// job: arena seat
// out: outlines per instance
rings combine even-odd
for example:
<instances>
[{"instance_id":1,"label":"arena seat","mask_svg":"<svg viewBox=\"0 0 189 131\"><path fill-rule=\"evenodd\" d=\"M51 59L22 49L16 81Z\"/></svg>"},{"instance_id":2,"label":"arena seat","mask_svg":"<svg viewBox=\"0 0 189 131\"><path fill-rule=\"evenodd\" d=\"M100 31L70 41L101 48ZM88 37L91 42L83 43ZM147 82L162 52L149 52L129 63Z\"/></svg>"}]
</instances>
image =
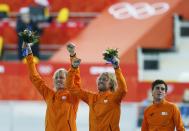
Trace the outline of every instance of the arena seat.
<instances>
[{"instance_id":1,"label":"arena seat","mask_svg":"<svg viewBox=\"0 0 189 131\"><path fill-rule=\"evenodd\" d=\"M83 2L83 0L52 0L48 0L51 8L50 9L51 12L58 12L61 8L66 7L70 9L71 11L78 12L99 12L103 10L105 8L113 3L120 1L118 0L90 0ZM21 7L28 6L36 5L37 4L33 1L35 0L0 0L0 3L4 3L9 5L12 12L18 12ZM92 5L94 6L91 6Z\"/></svg>"},{"instance_id":2,"label":"arena seat","mask_svg":"<svg viewBox=\"0 0 189 131\"><path fill-rule=\"evenodd\" d=\"M10 9L9 5L5 4L0 4L0 19L3 18L9 17L8 16L8 15L10 11Z\"/></svg>"}]
</instances>

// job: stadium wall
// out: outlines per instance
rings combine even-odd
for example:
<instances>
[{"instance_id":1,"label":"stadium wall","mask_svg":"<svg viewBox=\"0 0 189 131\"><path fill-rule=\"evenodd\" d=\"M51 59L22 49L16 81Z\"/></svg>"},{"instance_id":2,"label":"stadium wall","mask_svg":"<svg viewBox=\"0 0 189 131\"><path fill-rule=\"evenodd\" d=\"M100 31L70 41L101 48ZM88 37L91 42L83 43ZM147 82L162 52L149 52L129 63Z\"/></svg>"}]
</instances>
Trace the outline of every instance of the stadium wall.
<instances>
[{"instance_id":1,"label":"stadium wall","mask_svg":"<svg viewBox=\"0 0 189 131\"><path fill-rule=\"evenodd\" d=\"M34 87L29 79L27 68L27 65L20 62L0 62L0 100L41 100L42 98L35 88ZM121 66L123 74L126 79L127 84L129 92L128 93L124 99L124 101L133 102L139 102L144 100L147 99L147 93L150 88L151 88L150 81L148 82L139 82L138 80L137 65L122 64ZM82 64L80 68L81 72L82 88L96 92L96 79L99 74L106 71L110 72L114 72L113 68L109 65L103 64ZM44 62L40 62L37 66L38 71L46 81L50 88L54 87L53 86L52 77L55 70L59 68L65 67L67 69L69 68L69 64L56 63ZM169 88L167 98L168 100L176 102L181 102L182 100L184 90L188 88L189 87L189 83L168 82L168 86Z\"/></svg>"}]
</instances>

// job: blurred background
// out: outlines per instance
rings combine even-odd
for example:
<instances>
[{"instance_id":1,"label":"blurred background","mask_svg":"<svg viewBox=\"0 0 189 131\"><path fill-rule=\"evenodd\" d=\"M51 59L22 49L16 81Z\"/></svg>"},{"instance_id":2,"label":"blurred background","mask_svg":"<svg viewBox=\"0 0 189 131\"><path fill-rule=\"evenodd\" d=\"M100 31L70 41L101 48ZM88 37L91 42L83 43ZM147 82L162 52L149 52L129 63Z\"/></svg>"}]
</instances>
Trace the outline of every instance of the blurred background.
<instances>
[{"instance_id":1,"label":"blurred background","mask_svg":"<svg viewBox=\"0 0 189 131\"><path fill-rule=\"evenodd\" d=\"M127 82L129 92L123 101L122 106L121 122L120 123L121 130L136 131L140 130L144 109L152 102L151 91L151 82L156 79L164 79L168 84L168 91L167 100L177 103L180 109L185 126L189 131L189 32L189 0L139 0L88 0L86 1L80 0L0 0L0 131L32 131L36 130L40 131L44 130L44 121L46 105L37 91L30 81L28 75L27 67L23 58L20 53L22 40L16 34L26 28L36 31L40 37L40 41L32 46L38 71L52 88L53 87L52 76L56 69L62 67L69 68L69 56L66 50L66 43L70 41L76 44L78 57L82 58L81 70L82 84L84 89L85 88L96 92L96 77L101 73L105 71L113 72L112 67L105 64L102 58L103 51L108 48L118 48L120 56L122 70ZM77 120L78 131L88 131L88 109L87 105L81 102L78 113Z\"/></svg>"}]
</instances>

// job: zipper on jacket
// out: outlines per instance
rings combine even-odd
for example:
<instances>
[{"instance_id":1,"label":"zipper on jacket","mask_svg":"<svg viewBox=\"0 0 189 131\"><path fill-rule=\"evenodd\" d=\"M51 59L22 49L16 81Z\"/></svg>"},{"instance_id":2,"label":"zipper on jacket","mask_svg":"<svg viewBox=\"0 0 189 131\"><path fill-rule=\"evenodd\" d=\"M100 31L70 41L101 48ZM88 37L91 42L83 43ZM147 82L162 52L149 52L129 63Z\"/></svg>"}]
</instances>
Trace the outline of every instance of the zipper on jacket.
<instances>
[{"instance_id":1,"label":"zipper on jacket","mask_svg":"<svg viewBox=\"0 0 189 131\"><path fill-rule=\"evenodd\" d=\"M112 131L111 125L109 124L110 131Z\"/></svg>"},{"instance_id":2,"label":"zipper on jacket","mask_svg":"<svg viewBox=\"0 0 189 131\"><path fill-rule=\"evenodd\" d=\"M71 126L68 119L68 123L70 131L73 131L71 130Z\"/></svg>"}]
</instances>

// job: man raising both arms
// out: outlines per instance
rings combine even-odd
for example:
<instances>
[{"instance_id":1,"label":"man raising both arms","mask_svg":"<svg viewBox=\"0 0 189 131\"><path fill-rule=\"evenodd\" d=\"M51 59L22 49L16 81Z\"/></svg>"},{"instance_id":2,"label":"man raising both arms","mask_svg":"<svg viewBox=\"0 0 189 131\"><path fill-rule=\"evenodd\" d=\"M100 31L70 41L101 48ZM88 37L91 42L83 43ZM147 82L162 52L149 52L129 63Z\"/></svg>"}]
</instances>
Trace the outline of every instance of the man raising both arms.
<instances>
[{"instance_id":1,"label":"man raising both arms","mask_svg":"<svg viewBox=\"0 0 189 131\"><path fill-rule=\"evenodd\" d=\"M120 112L121 101L126 94L127 92L127 87L125 79L122 74L121 70L119 66L119 61L115 56L111 61L111 65L113 66L115 73L105 72L99 75L97 79L97 87L98 91L97 93L84 90L80 88L76 88L76 85L71 88L69 88L71 94L73 94L79 97L85 102L88 104L89 108L89 131L118 131L120 130L119 126L120 116Z\"/></svg>"},{"instance_id":2,"label":"man raising both arms","mask_svg":"<svg viewBox=\"0 0 189 131\"><path fill-rule=\"evenodd\" d=\"M77 67L80 62L80 60L76 58L75 47L73 44L68 44L67 48L70 54L71 60L71 68L68 72L63 68L57 69L54 74L53 77L55 91L49 88L49 87L37 71L33 60L33 56L31 48L29 43L24 42L23 45L23 49L24 55L26 58L29 71L30 78L32 82L36 88L43 97L47 105L45 123L45 131L76 131L76 117L79 101L78 97L72 95L68 90L70 86L75 86L79 84L80 83L79 68L77 68ZM73 81L69 81L73 79L69 78L72 74L75 73ZM68 77L69 80L67 80Z\"/></svg>"}]
</instances>

